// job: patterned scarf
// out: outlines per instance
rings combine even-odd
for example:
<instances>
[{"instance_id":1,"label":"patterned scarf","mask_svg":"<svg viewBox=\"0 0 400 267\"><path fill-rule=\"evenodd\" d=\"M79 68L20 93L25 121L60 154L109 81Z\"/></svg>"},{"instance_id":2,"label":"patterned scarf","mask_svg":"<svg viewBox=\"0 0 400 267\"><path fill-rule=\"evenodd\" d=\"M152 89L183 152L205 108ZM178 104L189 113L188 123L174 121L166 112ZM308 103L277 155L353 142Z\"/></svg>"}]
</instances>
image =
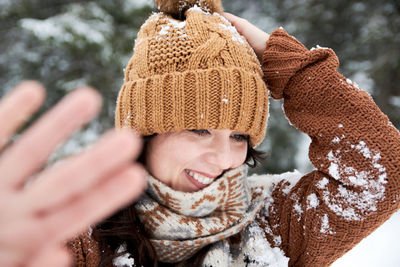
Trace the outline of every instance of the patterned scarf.
<instances>
[{"instance_id":1,"label":"patterned scarf","mask_svg":"<svg viewBox=\"0 0 400 267\"><path fill-rule=\"evenodd\" d=\"M173 263L179 262L188 259L205 246L231 236L243 230L248 224L252 222L264 203L264 197L259 187L249 188L247 181L247 166L243 165L237 169L231 170L202 190L191 193L176 191L154 178L149 176L147 191L134 206L157 253L159 261Z\"/></svg>"}]
</instances>

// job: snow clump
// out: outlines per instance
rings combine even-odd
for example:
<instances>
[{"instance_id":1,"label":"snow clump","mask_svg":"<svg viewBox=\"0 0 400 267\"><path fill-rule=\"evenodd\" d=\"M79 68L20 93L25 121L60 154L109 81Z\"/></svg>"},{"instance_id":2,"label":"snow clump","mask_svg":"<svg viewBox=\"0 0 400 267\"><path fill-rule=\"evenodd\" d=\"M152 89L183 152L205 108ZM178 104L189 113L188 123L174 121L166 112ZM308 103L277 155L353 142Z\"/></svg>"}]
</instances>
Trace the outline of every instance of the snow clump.
<instances>
[{"instance_id":1,"label":"snow clump","mask_svg":"<svg viewBox=\"0 0 400 267\"><path fill-rule=\"evenodd\" d=\"M134 260L131 256L130 253L126 252L126 253L120 256L113 259L113 265L116 267L135 267ZM118 253L122 253L126 251L126 244L122 244L117 250L116 252Z\"/></svg>"},{"instance_id":2,"label":"snow clump","mask_svg":"<svg viewBox=\"0 0 400 267\"><path fill-rule=\"evenodd\" d=\"M247 229L250 240L246 244L246 245L250 251L256 252L251 254L255 256L248 260L250 260L255 262L257 266L262 266L277 267L288 266L289 258L286 257L281 249L277 248L272 248L268 242L264 237L264 231L257 223L252 223Z\"/></svg>"},{"instance_id":3,"label":"snow clump","mask_svg":"<svg viewBox=\"0 0 400 267\"><path fill-rule=\"evenodd\" d=\"M371 151L363 140L356 144L351 144L347 142L352 150L362 155L365 159L371 165L371 169L359 170L352 166L347 166L342 160L342 150L330 151L327 156L330 162L328 170L331 177L342 182L344 184L339 186L336 192L331 192L326 189L327 180L321 180L316 186L323 190L323 199L326 205L336 214L349 221L354 220L363 220L365 215L377 210L377 203L385 198L385 187L387 175L386 170L382 165L378 163L381 157L379 151ZM360 189L356 191L351 189L353 187ZM344 149L344 153L351 151ZM332 143L338 142L335 138Z\"/></svg>"}]
</instances>

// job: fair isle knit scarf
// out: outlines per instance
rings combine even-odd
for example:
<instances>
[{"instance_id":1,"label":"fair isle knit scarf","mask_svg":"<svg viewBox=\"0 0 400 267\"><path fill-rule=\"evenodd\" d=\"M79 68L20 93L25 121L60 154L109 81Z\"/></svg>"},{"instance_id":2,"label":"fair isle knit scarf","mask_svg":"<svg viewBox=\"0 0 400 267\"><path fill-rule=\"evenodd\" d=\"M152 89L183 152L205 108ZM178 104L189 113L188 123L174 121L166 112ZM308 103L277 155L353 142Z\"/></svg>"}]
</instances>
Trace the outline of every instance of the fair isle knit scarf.
<instances>
[{"instance_id":1,"label":"fair isle knit scarf","mask_svg":"<svg viewBox=\"0 0 400 267\"><path fill-rule=\"evenodd\" d=\"M260 188L249 188L247 181L247 166L245 165L229 171L205 188L199 191L191 193L176 191L154 178L150 176L148 182L148 189L142 196L135 206L136 210L153 246L157 252L158 260L162 262L175 263L188 259L205 246L231 236L243 230L248 224L252 222L264 203L264 197Z\"/></svg>"}]
</instances>

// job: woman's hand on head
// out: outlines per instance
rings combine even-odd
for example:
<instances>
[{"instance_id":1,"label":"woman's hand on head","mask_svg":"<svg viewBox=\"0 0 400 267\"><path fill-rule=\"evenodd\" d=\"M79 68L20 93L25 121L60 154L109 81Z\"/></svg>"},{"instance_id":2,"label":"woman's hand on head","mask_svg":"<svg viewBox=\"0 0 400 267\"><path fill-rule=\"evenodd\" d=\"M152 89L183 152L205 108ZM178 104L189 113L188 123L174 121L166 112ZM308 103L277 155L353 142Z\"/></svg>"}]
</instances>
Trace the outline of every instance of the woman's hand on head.
<instances>
[{"instance_id":1,"label":"woman's hand on head","mask_svg":"<svg viewBox=\"0 0 400 267\"><path fill-rule=\"evenodd\" d=\"M269 34L260 29L245 19L239 17L229 13L224 12L222 15L236 28L239 33L245 37L248 42L255 52L260 62L262 61L262 57L266 47L266 42L269 38Z\"/></svg>"},{"instance_id":2,"label":"woman's hand on head","mask_svg":"<svg viewBox=\"0 0 400 267\"><path fill-rule=\"evenodd\" d=\"M38 82L28 81L20 84L0 101L0 231L0 266L68 266L71 260L63 244L89 226L110 215L116 210L137 198L145 188L145 171L139 164L133 163L141 149L141 140L133 132L112 130L102 136L100 140L87 149L49 168L41 170L55 148L83 125L91 120L100 111L101 99L95 90L88 88L76 89L40 118L14 142L10 142L11 138L23 124L41 105L46 92Z\"/></svg>"}]
</instances>

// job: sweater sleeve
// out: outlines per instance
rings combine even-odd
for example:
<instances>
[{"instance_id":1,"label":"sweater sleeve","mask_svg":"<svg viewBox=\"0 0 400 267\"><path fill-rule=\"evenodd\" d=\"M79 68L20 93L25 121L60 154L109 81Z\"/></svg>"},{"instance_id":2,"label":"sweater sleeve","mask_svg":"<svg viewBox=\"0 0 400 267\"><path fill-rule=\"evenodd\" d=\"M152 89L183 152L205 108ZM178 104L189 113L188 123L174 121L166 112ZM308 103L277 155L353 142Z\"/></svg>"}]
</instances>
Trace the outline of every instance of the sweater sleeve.
<instances>
[{"instance_id":1,"label":"sweater sleeve","mask_svg":"<svg viewBox=\"0 0 400 267\"><path fill-rule=\"evenodd\" d=\"M67 246L74 259L74 267L96 267L99 265L101 258L99 247L97 242L92 238L90 234L86 233L71 240L67 243Z\"/></svg>"},{"instance_id":2,"label":"sweater sleeve","mask_svg":"<svg viewBox=\"0 0 400 267\"><path fill-rule=\"evenodd\" d=\"M288 119L296 128L309 135L312 140L309 151L309 157L316 170L304 176L292 187L284 181L276 185L272 193L272 203L259 220L271 244L281 247L290 259L289 266L328 266L348 251L390 217L399 208L400 184L400 133L379 109L367 93L337 72L339 64L337 57L332 50L323 48L309 50L282 29L278 29L271 34L263 59L263 71L272 97L276 99L284 98L284 111Z\"/></svg>"}]
</instances>

